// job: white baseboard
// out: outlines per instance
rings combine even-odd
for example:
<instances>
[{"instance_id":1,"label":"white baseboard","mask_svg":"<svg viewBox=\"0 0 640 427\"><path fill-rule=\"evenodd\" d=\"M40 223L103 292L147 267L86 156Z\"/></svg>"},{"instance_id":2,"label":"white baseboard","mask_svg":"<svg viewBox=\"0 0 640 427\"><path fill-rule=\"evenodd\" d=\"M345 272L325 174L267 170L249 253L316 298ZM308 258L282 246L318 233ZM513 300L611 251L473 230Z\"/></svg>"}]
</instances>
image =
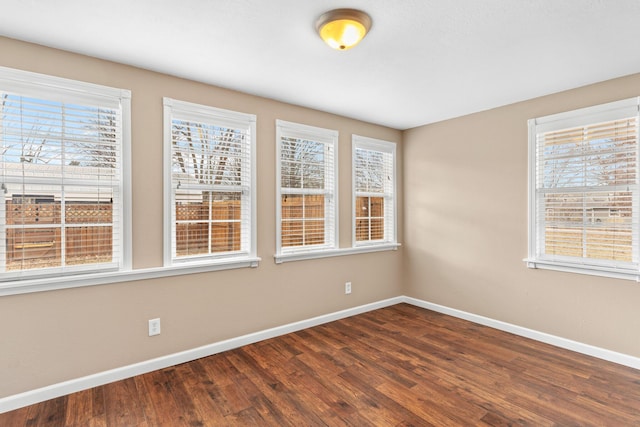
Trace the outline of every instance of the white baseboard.
<instances>
[{"instance_id":1,"label":"white baseboard","mask_svg":"<svg viewBox=\"0 0 640 427\"><path fill-rule=\"evenodd\" d=\"M177 353L122 367L75 379L51 385L0 399L0 413L2 413L72 393L150 372L201 358L271 338L319 325L403 302L403 296L380 301L284 325L222 341Z\"/></svg>"},{"instance_id":2,"label":"white baseboard","mask_svg":"<svg viewBox=\"0 0 640 427\"><path fill-rule=\"evenodd\" d=\"M245 335L177 353L75 379L14 395L0 399L0 413L6 412L68 394L187 362L257 342L355 315L401 303L406 303L466 320L584 354L634 368L640 369L640 358L608 350L559 337L489 318L406 296L400 296L328 314Z\"/></svg>"},{"instance_id":3,"label":"white baseboard","mask_svg":"<svg viewBox=\"0 0 640 427\"><path fill-rule=\"evenodd\" d=\"M511 333L555 346L619 364L637 369L640 369L640 358L567 339L493 319L413 298L404 296L403 302L427 309L459 318L507 332Z\"/></svg>"}]
</instances>

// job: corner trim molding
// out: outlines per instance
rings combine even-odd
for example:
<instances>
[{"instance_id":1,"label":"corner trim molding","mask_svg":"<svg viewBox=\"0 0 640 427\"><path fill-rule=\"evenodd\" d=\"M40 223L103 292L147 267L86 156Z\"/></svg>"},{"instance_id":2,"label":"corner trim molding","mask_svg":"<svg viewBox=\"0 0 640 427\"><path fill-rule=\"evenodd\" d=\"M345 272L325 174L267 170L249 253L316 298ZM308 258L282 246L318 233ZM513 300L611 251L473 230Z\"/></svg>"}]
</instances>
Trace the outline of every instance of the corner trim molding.
<instances>
[{"instance_id":1,"label":"corner trim molding","mask_svg":"<svg viewBox=\"0 0 640 427\"><path fill-rule=\"evenodd\" d=\"M452 316L503 331L576 352L640 370L640 358L568 339L497 320L441 305L410 297L403 296L403 302L416 306Z\"/></svg>"},{"instance_id":2,"label":"corner trim molding","mask_svg":"<svg viewBox=\"0 0 640 427\"><path fill-rule=\"evenodd\" d=\"M98 373L9 396L0 399L0 414L51 399L135 376L187 362L243 346L337 320L404 302L402 296L400 296L331 313L240 336L199 347Z\"/></svg>"}]
</instances>

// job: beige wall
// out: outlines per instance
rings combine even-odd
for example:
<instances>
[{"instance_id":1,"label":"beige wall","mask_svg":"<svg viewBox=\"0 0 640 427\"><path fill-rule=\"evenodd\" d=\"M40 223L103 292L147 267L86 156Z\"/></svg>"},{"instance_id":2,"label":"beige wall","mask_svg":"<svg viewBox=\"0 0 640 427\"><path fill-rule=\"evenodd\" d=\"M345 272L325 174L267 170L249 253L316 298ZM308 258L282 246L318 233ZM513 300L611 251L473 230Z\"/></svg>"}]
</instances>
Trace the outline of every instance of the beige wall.
<instances>
[{"instance_id":1,"label":"beige wall","mask_svg":"<svg viewBox=\"0 0 640 427\"><path fill-rule=\"evenodd\" d=\"M527 269L522 261L527 255L527 119L640 95L640 74L630 76L410 130L404 133L405 248L404 253L406 294L410 296L626 354L640 357L640 286L637 282L541 270Z\"/></svg>"},{"instance_id":2,"label":"beige wall","mask_svg":"<svg viewBox=\"0 0 640 427\"><path fill-rule=\"evenodd\" d=\"M402 250L287 263L276 266L273 260L275 248L275 120L279 119L339 130L339 172L340 246L351 246L351 133L398 142L399 166L402 158L401 132L337 116L109 62L0 37L0 65L132 90L133 268L156 267L162 265L162 100L163 96L257 115L258 255L263 259L257 269L243 269L20 295L0 297L0 398L6 396L204 345L229 338L396 296L401 295ZM150 339L147 335L147 320L155 317L162 319L162 335ZM353 294L344 296L344 281L353 281ZM399 207L403 203L400 190ZM398 229L402 236L402 221ZM402 190L401 175L398 188Z\"/></svg>"}]
</instances>

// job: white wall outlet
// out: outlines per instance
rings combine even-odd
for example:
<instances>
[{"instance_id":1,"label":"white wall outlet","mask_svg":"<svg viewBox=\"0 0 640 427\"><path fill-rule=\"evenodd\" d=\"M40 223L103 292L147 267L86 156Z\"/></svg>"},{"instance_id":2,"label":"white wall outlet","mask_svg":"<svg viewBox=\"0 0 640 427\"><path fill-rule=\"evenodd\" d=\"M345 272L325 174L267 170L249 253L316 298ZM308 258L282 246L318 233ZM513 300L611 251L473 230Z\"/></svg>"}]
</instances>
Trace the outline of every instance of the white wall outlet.
<instances>
[{"instance_id":1,"label":"white wall outlet","mask_svg":"<svg viewBox=\"0 0 640 427\"><path fill-rule=\"evenodd\" d=\"M352 286L351 282L346 282L345 285L345 294L351 294Z\"/></svg>"},{"instance_id":2,"label":"white wall outlet","mask_svg":"<svg viewBox=\"0 0 640 427\"><path fill-rule=\"evenodd\" d=\"M160 318L155 318L157 319L150 319L148 322L149 332L149 336L153 336L158 335L161 333L161 327Z\"/></svg>"}]
</instances>

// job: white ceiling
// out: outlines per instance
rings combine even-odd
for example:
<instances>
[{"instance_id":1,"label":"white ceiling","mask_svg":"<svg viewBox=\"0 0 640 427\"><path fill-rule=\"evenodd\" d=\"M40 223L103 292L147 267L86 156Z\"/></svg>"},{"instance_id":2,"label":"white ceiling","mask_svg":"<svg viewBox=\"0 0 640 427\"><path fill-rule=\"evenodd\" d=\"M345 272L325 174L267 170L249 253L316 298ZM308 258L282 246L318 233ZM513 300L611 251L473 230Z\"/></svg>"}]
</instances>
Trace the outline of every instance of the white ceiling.
<instances>
[{"instance_id":1,"label":"white ceiling","mask_svg":"<svg viewBox=\"0 0 640 427\"><path fill-rule=\"evenodd\" d=\"M640 0L131 0L0 0L0 35L111 60L397 128L405 129L640 71ZM373 19L372 29L361 45L341 53L324 45L315 32L315 19L327 10L346 7L364 9Z\"/></svg>"}]
</instances>

